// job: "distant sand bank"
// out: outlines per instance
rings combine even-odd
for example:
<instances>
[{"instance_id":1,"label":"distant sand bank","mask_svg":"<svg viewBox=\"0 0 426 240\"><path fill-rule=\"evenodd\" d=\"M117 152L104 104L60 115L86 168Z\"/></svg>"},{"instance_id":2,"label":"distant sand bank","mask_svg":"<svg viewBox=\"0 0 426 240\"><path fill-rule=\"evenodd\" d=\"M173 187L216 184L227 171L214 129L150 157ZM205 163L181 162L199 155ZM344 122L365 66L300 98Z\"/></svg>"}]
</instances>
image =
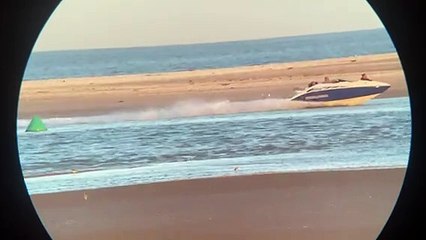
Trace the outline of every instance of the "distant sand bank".
<instances>
[{"instance_id":1,"label":"distant sand bank","mask_svg":"<svg viewBox=\"0 0 426 240\"><path fill-rule=\"evenodd\" d=\"M83 239L102 239L106 240L119 239L172 239L176 240L199 239L243 240L274 239L325 239L329 240L352 239L375 239L383 227L391 212L398 196L405 173L405 169L395 169L272 174L226 177L180 181L80 191L36 195L32 195L33 202L43 222L54 240Z\"/></svg>"},{"instance_id":2,"label":"distant sand bank","mask_svg":"<svg viewBox=\"0 0 426 240\"><path fill-rule=\"evenodd\" d=\"M295 88L305 87L310 81L322 81L324 77L337 78L358 79L363 72L375 80L390 83L392 87L379 97L394 97L407 96L407 90L403 71L396 53L383 54L287 63L260 65L219 69L200 70L166 73L81 78L75 79L60 79L29 81L24 81L21 90L19 113L19 118L29 118L35 114L45 117L57 117L95 115L116 111L137 110L150 107L163 107L183 100L203 100L208 101L219 100L242 101L269 98L288 98L292 96Z\"/></svg>"}]
</instances>

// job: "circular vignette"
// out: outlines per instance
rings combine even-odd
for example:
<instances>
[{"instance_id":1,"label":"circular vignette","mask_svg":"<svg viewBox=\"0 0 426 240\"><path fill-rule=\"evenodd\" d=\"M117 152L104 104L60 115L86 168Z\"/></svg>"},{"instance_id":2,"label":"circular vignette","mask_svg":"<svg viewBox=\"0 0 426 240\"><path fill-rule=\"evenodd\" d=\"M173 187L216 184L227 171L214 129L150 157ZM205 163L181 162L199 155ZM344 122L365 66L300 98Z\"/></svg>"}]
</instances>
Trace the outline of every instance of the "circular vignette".
<instances>
[{"instance_id":1,"label":"circular vignette","mask_svg":"<svg viewBox=\"0 0 426 240\"><path fill-rule=\"evenodd\" d=\"M421 145L425 140L424 128L422 125L425 121L424 114L421 112L424 107L423 87L420 70L425 67L420 66L425 53L423 43L425 42L425 38L416 33L415 29L421 29L421 17L423 14L420 10L420 4L412 2L404 2L396 0L389 1L371 0L367 0L383 23L395 46L401 62L405 76L410 100L412 126L410 154L405 177L400 193L393 210L381 233L379 234L378 239L406 239L408 235L413 236L426 236L426 232L424 228L426 224L425 216L426 212L426 207L424 199L426 192L425 179L421 176L426 176L426 169L424 161L425 157L425 148Z\"/></svg>"},{"instance_id":2,"label":"circular vignette","mask_svg":"<svg viewBox=\"0 0 426 240\"><path fill-rule=\"evenodd\" d=\"M20 163L17 142L17 130L16 128L18 103L21 83L27 62L37 38L47 20L60 2L60 0L36 0L32 1L18 0L4 0L0 6L0 18L1 52L2 64L0 68L3 84L0 89L2 98L1 105L1 125L0 135L1 139L0 152L0 184L1 189L0 196L1 209L0 216L1 220L0 227L2 239L51 239L39 218L27 191Z\"/></svg>"},{"instance_id":3,"label":"circular vignette","mask_svg":"<svg viewBox=\"0 0 426 240\"><path fill-rule=\"evenodd\" d=\"M49 17L58 5L61 0L35 0L31 1L17 0L6 0L0 9L1 49L2 62L1 69L2 78L5 82L1 89L2 105L0 158L1 162L0 173L1 192L0 196L1 210L1 232L9 239L51 239L40 220L28 194L24 180L19 158L16 130L17 113L20 87L27 62L38 36ZM426 122L421 112L422 107L421 96L420 63L417 59L422 59L424 52L422 45L424 38L409 29L421 29L419 19L421 15L419 3L416 4L408 1L393 1L367 0L370 4L385 26L397 50L406 78L410 99L412 119L412 138L410 156L404 181L400 194L393 211L378 239L403 239L407 234L419 236L425 235L423 231L426 208L422 197L425 192L425 182L421 177L426 175L426 168L421 161L425 155L421 145L424 139L423 128L420 123Z\"/></svg>"}]
</instances>

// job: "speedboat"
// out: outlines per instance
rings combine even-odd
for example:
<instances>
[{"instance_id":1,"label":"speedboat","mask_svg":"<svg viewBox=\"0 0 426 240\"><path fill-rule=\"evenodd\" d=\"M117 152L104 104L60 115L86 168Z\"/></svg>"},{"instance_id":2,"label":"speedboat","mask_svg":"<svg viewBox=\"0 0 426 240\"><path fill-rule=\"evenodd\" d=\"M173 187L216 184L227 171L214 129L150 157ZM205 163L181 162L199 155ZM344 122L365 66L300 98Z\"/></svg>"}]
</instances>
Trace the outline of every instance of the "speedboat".
<instances>
[{"instance_id":1,"label":"speedboat","mask_svg":"<svg viewBox=\"0 0 426 240\"><path fill-rule=\"evenodd\" d=\"M363 104L369 100L376 97L385 91L390 87L390 84L371 80L350 80L339 79L331 81L323 82L319 83L315 82L311 82L305 89L297 91L295 95L289 100L313 104L310 106L350 106Z\"/></svg>"}]
</instances>

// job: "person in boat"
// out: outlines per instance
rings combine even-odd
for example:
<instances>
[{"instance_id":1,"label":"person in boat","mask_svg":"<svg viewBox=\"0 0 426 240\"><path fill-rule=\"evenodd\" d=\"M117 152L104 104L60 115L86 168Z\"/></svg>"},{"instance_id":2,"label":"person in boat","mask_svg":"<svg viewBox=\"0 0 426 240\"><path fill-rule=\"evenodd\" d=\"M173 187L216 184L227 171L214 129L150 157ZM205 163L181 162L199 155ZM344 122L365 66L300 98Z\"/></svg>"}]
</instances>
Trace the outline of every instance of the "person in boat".
<instances>
[{"instance_id":1,"label":"person in boat","mask_svg":"<svg viewBox=\"0 0 426 240\"><path fill-rule=\"evenodd\" d=\"M367 73L362 73L361 78L359 79L364 80L371 81L371 79L365 74Z\"/></svg>"},{"instance_id":2,"label":"person in boat","mask_svg":"<svg viewBox=\"0 0 426 240\"><path fill-rule=\"evenodd\" d=\"M309 87L311 87L319 83L315 81L313 81L309 83L308 86Z\"/></svg>"},{"instance_id":3,"label":"person in boat","mask_svg":"<svg viewBox=\"0 0 426 240\"><path fill-rule=\"evenodd\" d=\"M324 83L336 83L340 81L338 80L334 80L336 79L330 80L328 76L325 76L324 79Z\"/></svg>"}]
</instances>

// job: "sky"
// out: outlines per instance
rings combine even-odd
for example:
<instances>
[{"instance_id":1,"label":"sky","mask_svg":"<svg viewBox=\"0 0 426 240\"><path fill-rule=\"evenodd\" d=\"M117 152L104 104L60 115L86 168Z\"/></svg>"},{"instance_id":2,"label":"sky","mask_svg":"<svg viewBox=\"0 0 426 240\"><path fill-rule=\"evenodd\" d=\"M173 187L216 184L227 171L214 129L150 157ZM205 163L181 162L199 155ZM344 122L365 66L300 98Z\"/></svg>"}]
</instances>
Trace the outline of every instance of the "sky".
<instances>
[{"instance_id":1,"label":"sky","mask_svg":"<svg viewBox=\"0 0 426 240\"><path fill-rule=\"evenodd\" d=\"M39 37L33 50L40 51L79 49L111 48L184 44L258 39L355 30L383 28L382 23L370 6L365 0L63 0L49 19Z\"/></svg>"}]
</instances>

